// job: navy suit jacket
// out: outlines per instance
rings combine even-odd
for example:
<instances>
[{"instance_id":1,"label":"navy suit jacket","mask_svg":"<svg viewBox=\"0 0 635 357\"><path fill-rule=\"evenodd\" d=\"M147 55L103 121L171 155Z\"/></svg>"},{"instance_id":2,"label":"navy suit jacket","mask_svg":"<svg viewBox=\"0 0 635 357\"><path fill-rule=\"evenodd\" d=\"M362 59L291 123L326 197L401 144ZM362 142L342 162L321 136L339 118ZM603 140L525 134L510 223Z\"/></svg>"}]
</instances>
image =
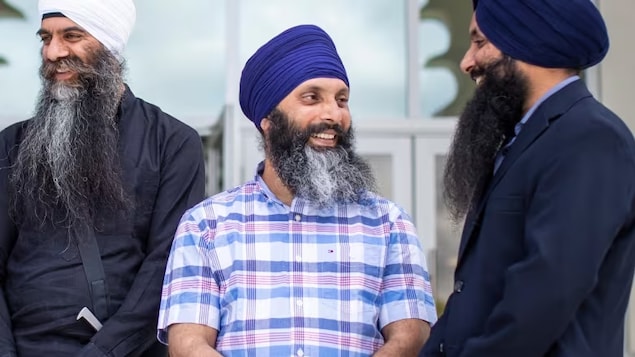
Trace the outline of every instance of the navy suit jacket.
<instances>
[{"instance_id":1,"label":"navy suit jacket","mask_svg":"<svg viewBox=\"0 0 635 357\"><path fill-rule=\"evenodd\" d=\"M521 131L480 199L466 218L455 275L455 288L449 299L444 313L434 327L420 357L535 357L539 356L562 357L623 357L624 318L633 278L635 259L635 144L631 132L619 118L593 98L582 81L575 81L553 95L540 105Z\"/></svg>"}]
</instances>

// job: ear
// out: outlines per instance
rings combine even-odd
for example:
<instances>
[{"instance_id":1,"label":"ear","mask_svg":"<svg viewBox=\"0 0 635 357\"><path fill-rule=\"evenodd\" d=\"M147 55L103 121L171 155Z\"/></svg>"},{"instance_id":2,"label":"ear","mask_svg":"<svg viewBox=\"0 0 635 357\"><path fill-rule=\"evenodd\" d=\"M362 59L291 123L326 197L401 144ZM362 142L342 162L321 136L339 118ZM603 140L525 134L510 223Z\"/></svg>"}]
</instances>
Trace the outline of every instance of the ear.
<instances>
[{"instance_id":1,"label":"ear","mask_svg":"<svg viewBox=\"0 0 635 357\"><path fill-rule=\"evenodd\" d=\"M260 129L263 134L267 134L270 129L272 124L270 120L266 117L262 119L260 123Z\"/></svg>"}]
</instances>

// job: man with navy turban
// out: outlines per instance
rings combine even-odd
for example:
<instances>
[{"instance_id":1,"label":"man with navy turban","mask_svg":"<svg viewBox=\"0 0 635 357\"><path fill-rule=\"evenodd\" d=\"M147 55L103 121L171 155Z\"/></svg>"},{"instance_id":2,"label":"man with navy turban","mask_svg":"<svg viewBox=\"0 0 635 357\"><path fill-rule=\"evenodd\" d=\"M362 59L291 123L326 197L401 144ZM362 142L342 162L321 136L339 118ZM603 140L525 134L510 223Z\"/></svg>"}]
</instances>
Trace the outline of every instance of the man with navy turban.
<instances>
[{"instance_id":1,"label":"man with navy turban","mask_svg":"<svg viewBox=\"0 0 635 357\"><path fill-rule=\"evenodd\" d=\"M38 4L42 27L37 32L42 42L40 77L43 84L33 118L10 126L0 133L0 357L71 356L140 356L165 357L168 350L155 339L162 278L173 235L180 217L187 208L204 198L204 164L200 139L194 130L134 95L124 82L124 50L135 21L135 7L132 0L40 0Z\"/></svg>"},{"instance_id":2,"label":"man with navy turban","mask_svg":"<svg viewBox=\"0 0 635 357\"><path fill-rule=\"evenodd\" d=\"M354 150L349 107L349 83L345 68L329 35L315 25L299 25L282 32L258 49L244 66L240 83L240 106L261 134L266 159L258 167L254 180L207 199L187 212L182 218L167 265L159 319L158 338L169 345L170 356L416 356L423 344L436 317L425 260L410 217L396 204L374 193L374 179L370 168Z\"/></svg>"},{"instance_id":3,"label":"man with navy turban","mask_svg":"<svg viewBox=\"0 0 635 357\"><path fill-rule=\"evenodd\" d=\"M590 0L474 0L474 13L469 29L471 43L460 66L476 83L476 92L460 117L445 169L444 183L448 204L457 221L465 220L456 266L454 290L421 355L428 357L538 357L623 357L624 318L632 283L635 263L635 144L632 134L622 120L593 97L579 76L581 71L601 62L609 48L607 29L599 11Z\"/></svg>"}]
</instances>

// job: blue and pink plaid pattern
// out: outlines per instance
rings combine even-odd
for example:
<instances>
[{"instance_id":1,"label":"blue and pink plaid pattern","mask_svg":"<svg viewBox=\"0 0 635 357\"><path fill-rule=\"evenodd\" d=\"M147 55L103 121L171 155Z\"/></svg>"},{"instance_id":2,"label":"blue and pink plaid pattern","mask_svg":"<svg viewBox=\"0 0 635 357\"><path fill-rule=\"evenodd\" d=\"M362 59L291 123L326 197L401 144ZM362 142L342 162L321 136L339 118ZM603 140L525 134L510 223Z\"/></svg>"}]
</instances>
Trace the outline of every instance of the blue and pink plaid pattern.
<instances>
[{"instance_id":1,"label":"blue and pink plaid pattern","mask_svg":"<svg viewBox=\"0 0 635 357\"><path fill-rule=\"evenodd\" d=\"M176 323L193 323L207 325L219 331L215 348L225 356L369 356L383 345L382 328L393 321L409 318L421 319L434 323L437 318L424 256L410 218L394 203L370 194L363 204L343 204L328 208L319 208L297 197L290 207L284 205L271 193L258 175L256 180L208 199L190 210L184 215L176 233L165 276L158 327L158 338L165 343L167 338L167 327Z\"/></svg>"}]
</instances>

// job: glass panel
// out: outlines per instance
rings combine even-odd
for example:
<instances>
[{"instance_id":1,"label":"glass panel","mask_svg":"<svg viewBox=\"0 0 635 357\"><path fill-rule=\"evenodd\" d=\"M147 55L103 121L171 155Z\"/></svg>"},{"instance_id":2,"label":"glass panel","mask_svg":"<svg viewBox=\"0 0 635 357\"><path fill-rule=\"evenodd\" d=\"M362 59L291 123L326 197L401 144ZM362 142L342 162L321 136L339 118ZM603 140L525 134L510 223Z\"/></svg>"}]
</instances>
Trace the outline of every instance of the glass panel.
<instances>
[{"instance_id":1,"label":"glass panel","mask_svg":"<svg viewBox=\"0 0 635 357\"><path fill-rule=\"evenodd\" d=\"M169 1L137 1L137 22L127 49L128 76L130 85L135 94L158 105L164 110L198 129L210 127L219 115L225 102L225 0L191 0L175 2Z\"/></svg>"},{"instance_id":2,"label":"glass panel","mask_svg":"<svg viewBox=\"0 0 635 357\"><path fill-rule=\"evenodd\" d=\"M468 28L472 13L472 8L469 1L425 0L420 0L421 7L420 16L421 20L419 36L420 42L420 57L422 68L420 75L421 112L425 117L436 116L457 116L472 93L474 85L470 78L460 71L460 62L469 45Z\"/></svg>"},{"instance_id":3,"label":"glass panel","mask_svg":"<svg viewBox=\"0 0 635 357\"><path fill-rule=\"evenodd\" d=\"M136 95L156 104L166 111L198 128L209 126L220 112L224 102L225 72L224 22L225 0L187 0L176 5L172 2L136 1L137 21L128 44L125 55L127 62L127 81ZM23 13L24 19L0 17L0 56L7 60L8 65L0 65L0 96L2 103L0 110L0 129L18 120L26 119L33 114L35 99L41 85L37 72L40 65L40 42L35 34L40 25L36 0L3 0L9 5Z\"/></svg>"},{"instance_id":4,"label":"glass panel","mask_svg":"<svg viewBox=\"0 0 635 357\"><path fill-rule=\"evenodd\" d=\"M366 159L369 164L370 164L377 183L378 193L382 196L390 200L394 200L393 195L393 169L392 171L393 161L391 155L365 155L367 154L361 156Z\"/></svg>"},{"instance_id":5,"label":"glass panel","mask_svg":"<svg viewBox=\"0 0 635 357\"><path fill-rule=\"evenodd\" d=\"M241 66L254 51L272 37L287 28L297 24L310 23L320 26L332 36L347 70L352 92L350 107L355 118L392 116L404 117L406 112L406 30L405 1L383 0L323 0L319 2L311 2L291 0L242 0L240 8L240 46Z\"/></svg>"},{"instance_id":6,"label":"glass panel","mask_svg":"<svg viewBox=\"0 0 635 357\"><path fill-rule=\"evenodd\" d=\"M446 155L436 155L435 160L436 188L436 205L437 213L436 218L437 236L437 247L435 259L436 265L434 283L436 288L435 295L437 302L437 309L441 312L447 299L453 290L454 272L456 265L460 239L460 227L453 224L451 220L446 206L443 199L443 188L442 177L446 159Z\"/></svg>"},{"instance_id":7,"label":"glass panel","mask_svg":"<svg viewBox=\"0 0 635 357\"><path fill-rule=\"evenodd\" d=\"M10 6L21 13L21 17L0 17L0 56L6 60L6 64L0 66L0 98L2 104L0 108L0 130L15 121L27 119L33 113L35 100L39 87L38 69L40 62L39 49L40 43L38 38L35 34L41 24L37 16L37 0L4 0L3 3Z\"/></svg>"}]
</instances>

